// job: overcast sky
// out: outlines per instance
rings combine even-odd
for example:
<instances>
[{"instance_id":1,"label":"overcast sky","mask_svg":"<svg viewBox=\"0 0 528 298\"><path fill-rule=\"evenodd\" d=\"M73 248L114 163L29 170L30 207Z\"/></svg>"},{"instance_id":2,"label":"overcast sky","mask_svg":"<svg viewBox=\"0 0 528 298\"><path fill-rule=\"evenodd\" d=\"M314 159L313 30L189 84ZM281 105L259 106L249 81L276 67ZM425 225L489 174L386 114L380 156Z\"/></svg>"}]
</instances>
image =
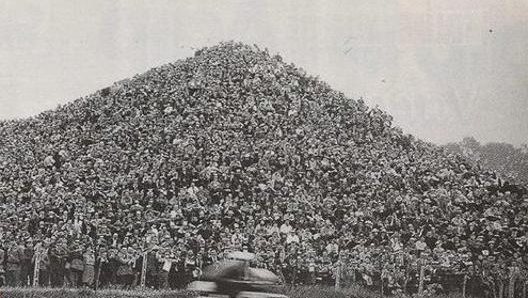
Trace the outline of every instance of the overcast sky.
<instances>
[{"instance_id":1,"label":"overcast sky","mask_svg":"<svg viewBox=\"0 0 528 298\"><path fill-rule=\"evenodd\" d=\"M0 0L0 119L27 117L91 93L114 82L143 72L150 68L192 55L195 49L225 40L236 40L269 48L271 53L280 53L286 62L293 62L353 98L363 97L370 106L378 105L394 116L395 122L407 132L426 140L441 143L458 140L465 136L473 136L482 141L502 141L519 144L528 142L528 0L410 0L316 1L212 0L208 1L62 0L48 1Z\"/></svg>"}]
</instances>

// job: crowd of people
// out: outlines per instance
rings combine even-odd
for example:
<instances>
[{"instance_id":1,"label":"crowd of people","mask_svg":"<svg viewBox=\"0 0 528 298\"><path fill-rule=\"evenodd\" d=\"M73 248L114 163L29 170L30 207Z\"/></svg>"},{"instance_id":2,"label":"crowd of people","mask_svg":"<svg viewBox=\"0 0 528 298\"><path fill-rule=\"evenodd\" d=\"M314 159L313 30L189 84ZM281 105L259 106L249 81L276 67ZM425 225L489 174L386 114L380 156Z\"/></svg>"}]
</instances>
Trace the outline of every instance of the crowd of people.
<instances>
[{"instance_id":1,"label":"crowd of people","mask_svg":"<svg viewBox=\"0 0 528 298\"><path fill-rule=\"evenodd\" d=\"M482 144L472 137L467 137L457 143L450 143L445 146L447 150L461 155L465 157L469 160L496 171L509 180L517 183L524 184L528 183L528 144L523 144L518 147L511 144L497 142Z\"/></svg>"},{"instance_id":2,"label":"crowd of people","mask_svg":"<svg viewBox=\"0 0 528 298\"><path fill-rule=\"evenodd\" d=\"M147 283L157 287L179 287L200 275L200 268L222 256L227 251L244 250L256 253L256 265L281 273L286 281L301 280L306 283L332 282L340 255L350 251L405 251L411 256L442 255L438 261L452 268L467 267L483 268L488 263L524 266L528 265L528 197L524 188L503 182L492 172L483 170L435 145L417 140L393 126L391 116L376 108L368 108L362 100L349 99L322 82L265 50L236 43L227 43L198 51L190 58L156 68L58 108L28 119L0 122L0 267L7 285L31 284L35 259L39 262L39 283L44 286L92 286L96 277L102 285L117 284L129 288L140 283L144 253L148 251Z\"/></svg>"}]
</instances>

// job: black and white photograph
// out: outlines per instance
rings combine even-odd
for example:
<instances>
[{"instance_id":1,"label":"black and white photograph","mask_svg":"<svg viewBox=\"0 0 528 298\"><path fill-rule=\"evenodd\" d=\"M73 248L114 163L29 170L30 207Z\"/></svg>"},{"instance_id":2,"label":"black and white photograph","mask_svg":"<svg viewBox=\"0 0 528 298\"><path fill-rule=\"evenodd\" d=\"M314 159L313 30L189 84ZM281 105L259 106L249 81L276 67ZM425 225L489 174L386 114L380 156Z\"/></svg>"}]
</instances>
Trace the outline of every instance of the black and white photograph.
<instances>
[{"instance_id":1,"label":"black and white photograph","mask_svg":"<svg viewBox=\"0 0 528 298\"><path fill-rule=\"evenodd\" d=\"M0 298L42 297L47 298L208 298L528 298L528 0L0 0Z\"/></svg>"}]
</instances>

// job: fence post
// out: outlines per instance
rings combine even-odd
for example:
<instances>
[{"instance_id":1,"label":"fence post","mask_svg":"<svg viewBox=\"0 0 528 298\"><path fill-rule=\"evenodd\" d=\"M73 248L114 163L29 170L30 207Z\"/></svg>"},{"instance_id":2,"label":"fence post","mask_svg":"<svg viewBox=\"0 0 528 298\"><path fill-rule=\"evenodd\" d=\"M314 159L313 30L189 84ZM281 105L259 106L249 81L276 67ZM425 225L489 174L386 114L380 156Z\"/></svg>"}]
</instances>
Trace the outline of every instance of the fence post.
<instances>
[{"instance_id":1,"label":"fence post","mask_svg":"<svg viewBox=\"0 0 528 298\"><path fill-rule=\"evenodd\" d=\"M33 286L35 287L39 285L39 281L40 265L40 252L35 252L35 260L33 276Z\"/></svg>"},{"instance_id":2,"label":"fence post","mask_svg":"<svg viewBox=\"0 0 528 298\"><path fill-rule=\"evenodd\" d=\"M96 270L95 275L95 290L96 292L99 288L99 286L100 280L99 280L101 273L101 267L102 263L100 259L99 261L96 259L96 265L98 261L99 262Z\"/></svg>"},{"instance_id":3,"label":"fence post","mask_svg":"<svg viewBox=\"0 0 528 298\"><path fill-rule=\"evenodd\" d=\"M403 292L405 296L407 293L407 289L408 277L407 273L405 273L405 277L403 285Z\"/></svg>"},{"instance_id":4,"label":"fence post","mask_svg":"<svg viewBox=\"0 0 528 298\"><path fill-rule=\"evenodd\" d=\"M514 298L515 290L515 283L517 276L517 272L518 268L516 267L512 267L510 273L509 285L508 290L508 297L510 298Z\"/></svg>"},{"instance_id":5,"label":"fence post","mask_svg":"<svg viewBox=\"0 0 528 298\"><path fill-rule=\"evenodd\" d=\"M499 298L504 298L503 293L504 295L504 287L502 279L499 282Z\"/></svg>"},{"instance_id":6,"label":"fence post","mask_svg":"<svg viewBox=\"0 0 528 298\"><path fill-rule=\"evenodd\" d=\"M146 250L143 254L142 271L141 275L141 279L140 283L142 288L144 288L146 284L146 280L147 264L147 254Z\"/></svg>"},{"instance_id":7,"label":"fence post","mask_svg":"<svg viewBox=\"0 0 528 298\"><path fill-rule=\"evenodd\" d=\"M497 298L496 284L495 281L492 280L491 282L492 286L493 297L496 298Z\"/></svg>"},{"instance_id":8,"label":"fence post","mask_svg":"<svg viewBox=\"0 0 528 298\"><path fill-rule=\"evenodd\" d=\"M425 268L424 264L421 264L420 269L419 277L419 281L418 296L421 297L423 296L424 280Z\"/></svg>"},{"instance_id":9,"label":"fence post","mask_svg":"<svg viewBox=\"0 0 528 298\"><path fill-rule=\"evenodd\" d=\"M526 286L528 282L528 281L524 281L523 286L523 298L526 298L526 288L527 288Z\"/></svg>"},{"instance_id":10,"label":"fence post","mask_svg":"<svg viewBox=\"0 0 528 298\"><path fill-rule=\"evenodd\" d=\"M468 278L466 274L464 276L463 283L462 294L463 298L466 298L466 294L467 278Z\"/></svg>"},{"instance_id":11,"label":"fence post","mask_svg":"<svg viewBox=\"0 0 528 298\"><path fill-rule=\"evenodd\" d=\"M384 271L382 268L381 277L381 297L385 296L384 295Z\"/></svg>"},{"instance_id":12,"label":"fence post","mask_svg":"<svg viewBox=\"0 0 528 298\"><path fill-rule=\"evenodd\" d=\"M98 237L94 241L94 249L93 247L94 253L94 281L93 288L94 286L94 290L96 293L99 287L99 283L100 271L101 263L99 259L99 252ZM97 232L98 230L96 226L96 228L96 236L97 236Z\"/></svg>"},{"instance_id":13,"label":"fence post","mask_svg":"<svg viewBox=\"0 0 528 298\"><path fill-rule=\"evenodd\" d=\"M340 290L341 278L341 266L342 268L341 262L338 261L338 264L336 272L335 289L336 291Z\"/></svg>"}]
</instances>

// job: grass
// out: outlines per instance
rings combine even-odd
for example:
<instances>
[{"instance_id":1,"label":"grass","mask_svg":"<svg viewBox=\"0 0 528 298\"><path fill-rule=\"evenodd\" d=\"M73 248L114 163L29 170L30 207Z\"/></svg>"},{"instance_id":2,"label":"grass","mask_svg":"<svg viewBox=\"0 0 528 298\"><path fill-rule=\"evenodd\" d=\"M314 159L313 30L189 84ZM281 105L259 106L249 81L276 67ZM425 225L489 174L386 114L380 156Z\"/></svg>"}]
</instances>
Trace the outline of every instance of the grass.
<instances>
[{"instance_id":1,"label":"grass","mask_svg":"<svg viewBox=\"0 0 528 298\"><path fill-rule=\"evenodd\" d=\"M0 288L0 298L72 298L76 297L87 298L181 298L188 298L197 297L196 293L184 290L169 291L159 290L129 290L107 289L100 290L96 292L88 289L74 289L26 288ZM282 293L292 298L381 298L381 293L376 293L364 288L358 287L347 288L340 291L335 291L333 287L313 286L296 286L294 287L287 287L283 289ZM460 298L463 296L459 293L452 293L445 295L433 295L425 297L438 298ZM389 296L397 298L412 297L400 295L398 296Z\"/></svg>"},{"instance_id":2,"label":"grass","mask_svg":"<svg viewBox=\"0 0 528 298\"><path fill-rule=\"evenodd\" d=\"M72 298L76 297L93 298L173 298L187 298L196 297L196 294L192 292L183 290L177 291L149 290L151 289L138 290L101 289L96 292L90 289L48 288L0 288L0 298L41 298Z\"/></svg>"},{"instance_id":3,"label":"grass","mask_svg":"<svg viewBox=\"0 0 528 298\"><path fill-rule=\"evenodd\" d=\"M313 286L300 286L296 287L288 288L283 293L291 298L373 298L392 297L397 298L412 297L416 297L417 295L387 295L381 296L381 292L376 292L360 286L356 286L345 288L337 292L333 287ZM424 295L423 298L462 298L462 293L452 292L454 293L444 294Z\"/></svg>"}]
</instances>

